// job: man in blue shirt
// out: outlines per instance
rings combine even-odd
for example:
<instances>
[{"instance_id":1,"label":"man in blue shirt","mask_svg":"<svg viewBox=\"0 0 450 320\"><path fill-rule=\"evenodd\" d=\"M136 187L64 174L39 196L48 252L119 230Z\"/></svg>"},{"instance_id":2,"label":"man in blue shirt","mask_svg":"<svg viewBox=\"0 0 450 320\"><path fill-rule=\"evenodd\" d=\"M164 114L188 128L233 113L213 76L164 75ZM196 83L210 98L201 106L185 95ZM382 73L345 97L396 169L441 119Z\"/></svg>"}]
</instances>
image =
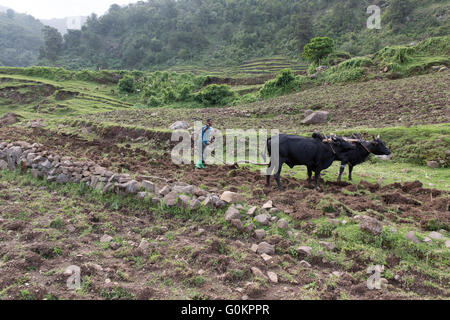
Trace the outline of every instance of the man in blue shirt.
<instances>
[{"instance_id":1,"label":"man in blue shirt","mask_svg":"<svg viewBox=\"0 0 450 320\"><path fill-rule=\"evenodd\" d=\"M204 152L206 148L210 143L210 137L212 126L212 120L208 118L206 124L202 127L201 131L201 135L199 137L201 140L200 155L200 159L196 165L196 167L200 169L204 169L205 168L204 163L205 158L204 156Z\"/></svg>"}]
</instances>

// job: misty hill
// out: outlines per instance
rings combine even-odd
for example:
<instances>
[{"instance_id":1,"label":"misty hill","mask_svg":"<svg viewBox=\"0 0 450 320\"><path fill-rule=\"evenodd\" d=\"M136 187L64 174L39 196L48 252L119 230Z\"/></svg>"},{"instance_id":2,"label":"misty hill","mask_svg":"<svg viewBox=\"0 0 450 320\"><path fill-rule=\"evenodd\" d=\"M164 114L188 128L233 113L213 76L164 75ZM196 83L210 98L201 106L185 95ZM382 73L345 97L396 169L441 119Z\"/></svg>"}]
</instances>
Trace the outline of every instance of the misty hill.
<instances>
[{"instance_id":1,"label":"misty hill","mask_svg":"<svg viewBox=\"0 0 450 320\"><path fill-rule=\"evenodd\" d=\"M433 0L268 0L261 1L245 0L152 0L121 7L113 4L106 14L100 17L93 15L89 17L81 32L74 33L65 39L64 49L56 64L72 68L89 67L116 68L136 68L143 69L184 64L209 65L233 65L254 57L271 56L277 54L298 57L305 43L314 36L328 36L336 40L337 48L357 56L376 51L387 45L408 43L426 38L450 33L449 1ZM368 30L366 24L368 17L367 6L378 4L382 9L382 30ZM56 63L44 60L45 65Z\"/></svg>"},{"instance_id":2,"label":"misty hill","mask_svg":"<svg viewBox=\"0 0 450 320\"><path fill-rule=\"evenodd\" d=\"M12 10L8 10L7 12L0 12L0 65L9 66L28 66L36 63L39 52L39 48L43 46L43 37L41 31L44 26L41 22L30 15L16 13Z\"/></svg>"}]
</instances>

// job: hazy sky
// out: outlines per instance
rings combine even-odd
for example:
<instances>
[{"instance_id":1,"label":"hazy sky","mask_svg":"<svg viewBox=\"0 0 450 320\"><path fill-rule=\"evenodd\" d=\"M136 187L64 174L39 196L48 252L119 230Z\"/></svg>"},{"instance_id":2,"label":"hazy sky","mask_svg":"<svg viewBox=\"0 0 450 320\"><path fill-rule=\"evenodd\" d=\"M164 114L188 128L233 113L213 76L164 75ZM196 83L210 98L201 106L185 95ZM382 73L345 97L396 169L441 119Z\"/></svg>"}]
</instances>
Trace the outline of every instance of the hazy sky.
<instances>
[{"instance_id":1,"label":"hazy sky","mask_svg":"<svg viewBox=\"0 0 450 320\"><path fill-rule=\"evenodd\" d=\"M86 16L95 13L99 15L104 14L112 4L117 4L122 5L130 3L137 2L137 0L0 0L0 5L10 8L17 12L30 14L36 18L40 19L61 18L73 16Z\"/></svg>"}]
</instances>

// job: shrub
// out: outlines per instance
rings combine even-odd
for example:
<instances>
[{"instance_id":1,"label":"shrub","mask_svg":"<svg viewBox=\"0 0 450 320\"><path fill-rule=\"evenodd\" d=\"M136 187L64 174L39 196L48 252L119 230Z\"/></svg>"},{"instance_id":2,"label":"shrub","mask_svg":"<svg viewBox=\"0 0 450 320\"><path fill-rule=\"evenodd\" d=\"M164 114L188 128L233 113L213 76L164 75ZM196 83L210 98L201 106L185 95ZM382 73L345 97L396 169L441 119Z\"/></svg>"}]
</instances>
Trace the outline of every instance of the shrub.
<instances>
[{"instance_id":1,"label":"shrub","mask_svg":"<svg viewBox=\"0 0 450 320\"><path fill-rule=\"evenodd\" d=\"M280 71L280 72L275 79L267 81L261 89L260 88L259 94L261 98L266 98L278 96L286 93L291 92L297 89L299 84L298 80L295 76L290 69L285 69Z\"/></svg>"},{"instance_id":2,"label":"shrub","mask_svg":"<svg viewBox=\"0 0 450 320\"><path fill-rule=\"evenodd\" d=\"M234 97L234 93L233 93L228 85L219 85L213 84L209 85L196 94L195 99L199 102L207 106L224 105L231 103Z\"/></svg>"},{"instance_id":3,"label":"shrub","mask_svg":"<svg viewBox=\"0 0 450 320\"><path fill-rule=\"evenodd\" d=\"M125 76L124 78L120 80L118 84L120 91L130 93L134 92L134 86L135 86L134 82L134 78L130 76Z\"/></svg>"}]
</instances>

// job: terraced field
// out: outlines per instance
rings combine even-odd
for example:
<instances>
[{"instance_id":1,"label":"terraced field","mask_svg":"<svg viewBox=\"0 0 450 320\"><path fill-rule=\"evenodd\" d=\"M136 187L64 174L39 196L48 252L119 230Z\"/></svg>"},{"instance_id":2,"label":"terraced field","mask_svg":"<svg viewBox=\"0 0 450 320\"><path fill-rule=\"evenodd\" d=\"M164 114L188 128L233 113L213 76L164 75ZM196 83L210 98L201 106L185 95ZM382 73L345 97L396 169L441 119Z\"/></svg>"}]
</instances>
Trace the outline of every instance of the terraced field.
<instances>
[{"instance_id":1,"label":"terraced field","mask_svg":"<svg viewBox=\"0 0 450 320\"><path fill-rule=\"evenodd\" d=\"M305 63L297 61L281 56L274 56L272 57L251 59L236 67L207 67L209 68L192 66L179 66L170 68L169 71L173 71L182 73L191 72L195 74L205 74L211 76L247 78L268 75L276 75L281 69L289 68L295 72L306 72L307 67Z\"/></svg>"}]
</instances>

